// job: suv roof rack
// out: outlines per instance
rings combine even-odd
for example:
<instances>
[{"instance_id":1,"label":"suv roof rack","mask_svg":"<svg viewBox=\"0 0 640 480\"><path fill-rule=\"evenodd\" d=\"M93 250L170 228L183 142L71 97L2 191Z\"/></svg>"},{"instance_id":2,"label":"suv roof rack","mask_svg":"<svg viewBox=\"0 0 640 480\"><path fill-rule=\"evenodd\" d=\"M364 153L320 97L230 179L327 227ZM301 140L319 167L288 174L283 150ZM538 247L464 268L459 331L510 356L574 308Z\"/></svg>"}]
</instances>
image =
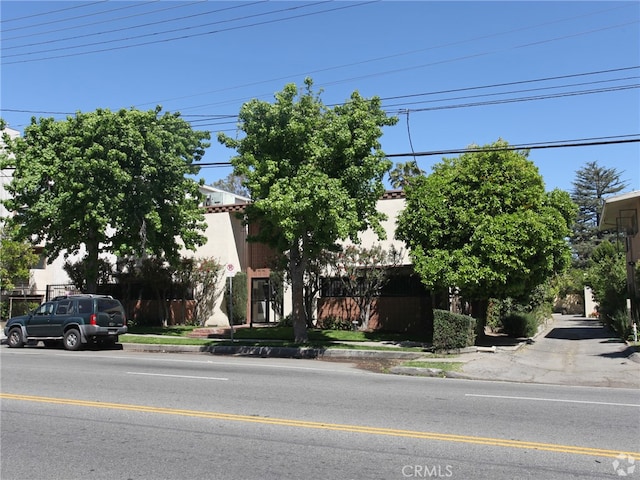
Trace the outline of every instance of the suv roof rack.
<instances>
[{"instance_id":1,"label":"suv roof rack","mask_svg":"<svg viewBox=\"0 0 640 480\"><path fill-rule=\"evenodd\" d=\"M65 299L82 298L114 298L110 295L92 294L71 294L67 295L57 296L51 299L51 301L56 301Z\"/></svg>"}]
</instances>

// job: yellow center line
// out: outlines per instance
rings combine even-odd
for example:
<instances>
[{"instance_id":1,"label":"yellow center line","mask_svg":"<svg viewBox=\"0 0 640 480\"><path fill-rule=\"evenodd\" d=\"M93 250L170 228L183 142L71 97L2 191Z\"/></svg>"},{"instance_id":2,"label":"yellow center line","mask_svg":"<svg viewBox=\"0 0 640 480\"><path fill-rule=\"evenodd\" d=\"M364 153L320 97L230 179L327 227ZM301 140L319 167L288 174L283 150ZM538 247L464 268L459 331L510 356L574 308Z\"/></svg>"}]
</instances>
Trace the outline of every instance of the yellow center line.
<instances>
[{"instance_id":1,"label":"yellow center line","mask_svg":"<svg viewBox=\"0 0 640 480\"><path fill-rule=\"evenodd\" d=\"M555 444L484 437L428 432L376 427L275 418L181 409L117 403L80 400L4 393L0 393L2 399L97 408L133 411L144 413L153 413L213 419L305 428L410 438L513 448L528 449L583 455L613 458L623 454L633 458L640 458L640 452L634 452Z\"/></svg>"}]
</instances>

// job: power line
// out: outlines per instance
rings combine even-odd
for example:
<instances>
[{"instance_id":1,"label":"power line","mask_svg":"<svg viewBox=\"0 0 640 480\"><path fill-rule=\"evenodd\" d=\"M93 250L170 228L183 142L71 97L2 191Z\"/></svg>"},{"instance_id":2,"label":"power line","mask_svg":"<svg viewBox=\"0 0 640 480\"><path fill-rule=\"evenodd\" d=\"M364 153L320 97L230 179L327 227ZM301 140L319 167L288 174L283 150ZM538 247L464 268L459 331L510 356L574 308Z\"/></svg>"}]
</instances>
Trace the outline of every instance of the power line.
<instances>
[{"instance_id":1,"label":"power line","mask_svg":"<svg viewBox=\"0 0 640 480\"><path fill-rule=\"evenodd\" d=\"M0 20L0 24L5 23L41 16L52 14L79 8L83 8L101 3L105 3L109 0L101 0L95 2L76 5L56 10L34 14L29 15L21 17L17 17L13 18ZM5 31L7 29L2 29Z\"/></svg>"},{"instance_id":2,"label":"power line","mask_svg":"<svg viewBox=\"0 0 640 480\"><path fill-rule=\"evenodd\" d=\"M486 146L488 147L469 147L463 148L432 151L386 154L386 158L393 158L419 156L448 155L455 154L473 153L499 151L514 151L559 148L583 147L632 143L640 142L640 138L626 138L629 137L640 137L640 134L625 135L600 137L595 137L583 139L568 140L541 142L528 143L498 147ZM193 165L204 168L215 167L224 167L231 166L231 162L206 162Z\"/></svg>"},{"instance_id":3,"label":"power line","mask_svg":"<svg viewBox=\"0 0 640 480\"><path fill-rule=\"evenodd\" d=\"M386 158L391 158L417 156L425 156L459 154L484 152L503 151L535 150L540 149L582 147L621 144L636 143L640 142L640 138L620 138L621 137L640 136L640 134L627 135L608 137L596 137L589 139L568 140L549 142L539 142L505 146L506 147L494 147L490 146L484 147L470 147L459 149L453 149L432 151L404 153L386 154ZM606 140L606 139L618 138L617 140Z\"/></svg>"},{"instance_id":4,"label":"power line","mask_svg":"<svg viewBox=\"0 0 640 480\"><path fill-rule=\"evenodd\" d=\"M203 3L203 0L198 0L190 3L182 2L178 5L174 5L160 9L109 19L101 20L89 23L79 25L69 26L62 28L52 30L33 32L27 34L3 38L3 43L11 40L15 40L26 37L29 38L62 31L67 31L79 28L84 28L100 24L114 22L136 17L154 14L175 9L189 7L194 5ZM155 3L160 0L155 0L154 2L138 3L129 7L124 7L120 9L144 6L151 3ZM22 45L11 47L2 47L7 49L12 48L19 48L30 45ZM62 40L58 39L56 40L50 40L44 43L54 43ZM106 32L95 32L87 35L98 35ZM113 11L113 10L96 13L96 15ZM86 35L81 35L69 38L80 38ZM136 26L132 26L127 28L136 28ZM175 20L176 19L170 19L166 22ZM36 45L40 43L32 44L31 45ZM33 28L31 27L23 27L26 28Z\"/></svg>"},{"instance_id":5,"label":"power line","mask_svg":"<svg viewBox=\"0 0 640 480\"><path fill-rule=\"evenodd\" d=\"M125 49L192 38L203 36L212 35L224 32L281 22L299 18L352 8L378 2L378 0L369 1L332 8L321 11L295 15L243 25L187 35L180 36L121 46L66 54L39 58L35 59L17 60L3 63L7 65L62 58L78 56ZM10 57L32 55L49 51L66 50L69 48L81 48L88 45L76 46L61 49L59 48L48 50L10 55L4 57ZM323 1L310 4L306 4L299 6L278 10L270 13L275 13L328 3L327 1ZM94 45L128 40L127 38L105 42L98 42L89 45ZM158 33L151 33L143 36L158 35ZM188 27L185 29L195 28L197 27ZM209 25L220 22L214 22Z\"/></svg>"},{"instance_id":6,"label":"power line","mask_svg":"<svg viewBox=\"0 0 640 480\"><path fill-rule=\"evenodd\" d=\"M387 114L406 114L410 112L415 113L438 110L466 108L552 99L575 96L613 92L639 88L640 84L635 83L631 84L595 89L577 90L542 95L526 96L511 98L452 104L420 108L399 108L392 112L389 107L407 104L398 104L385 107ZM194 126L204 127L218 125L230 125L237 122L238 114L187 114L181 116ZM603 70L592 72L585 72L577 74L526 80L492 85L467 87L448 91L471 91L496 86L538 82L556 78L566 78L590 75L640 68L639 66L616 69ZM420 103L502 95L555 88L565 88L574 86L639 78L637 77L624 77L615 79L573 84L564 84L551 87L544 87L533 89L492 93L466 97L460 97L418 102ZM44 114L49 115L73 115L75 112L51 111L44 111L3 108L0 111L16 113ZM399 98L414 98L418 96L428 96L447 91L441 91L381 98L382 101Z\"/></svg>"},{"instance_id":7,"label":"power line","mask_svg":"<svg viewBox=\"0 0 640 480\"><path fill-rule=\"evenodd\" d=\"M86 34L27 44L7 47L3 47L3 50L9 50L47 44L55 43L87 37L107 34L151 26L166 23L170 23L190 18L199 17L236 9L243 8L266 2L268 0L259 0L259 1L237 5L229 7L173 18L131 26L99 32L94 32ZM168 33L184 30L185 28L181 28L157 32L120 39L115 39L106 41L61 48L43 50L27 53L34 54L62 50L68 48L81 48L89 46L116 42ZM178 5L154 11L130 16L125 18L129 18L142 15L147 15L175 8L182 8L190 5L203 3L199 1L190 3L185 5ZM230 19L230 20L214 22L206 25L235 21L237 19ZM26 52L21 54L5 55L6 57L11 56L16 56L27 55ZM186 27L188 29L201 27L203 25L196 25L198 26ZM265 15L271 12L267 12L260 15ZM239 17L242 19L249 17Z\"/></svg>"},{"instance_id":8,"label":"power line","mask_svg":"<svg viewBox=\"0 0 640 480\"><path fill-rule=\"evenodd\" d=\"M45 25L66 22L80 18L85 18L115 11L126 9L139 7L142 4L134 4L103 11L86 14L74 17L63 18L26 26L17 27L6 29L2 28L5 33L9 31L19 30L23 30L29 28L33 28ZM107 3L109 0L102 0L102 1L91 3L93 4L86 4L83 6L88 6L101 3ZM150 2L146 2L142 5L159 1L160 0L154 0ZM53 12L47 12L39 15L46 15ZM27 16L22 18L28 18Z\"/></svg>"}]
</instances>

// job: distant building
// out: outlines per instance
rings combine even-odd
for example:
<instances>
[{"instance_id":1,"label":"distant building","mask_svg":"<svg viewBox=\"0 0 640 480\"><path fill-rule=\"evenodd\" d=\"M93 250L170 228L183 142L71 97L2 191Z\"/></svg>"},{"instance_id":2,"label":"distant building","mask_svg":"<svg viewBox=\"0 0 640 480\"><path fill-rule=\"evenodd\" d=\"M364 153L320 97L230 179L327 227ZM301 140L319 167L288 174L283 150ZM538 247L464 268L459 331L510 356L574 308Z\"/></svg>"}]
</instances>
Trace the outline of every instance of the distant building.
<instances>
[{"instance_id":1,"label":"distant building","mask_svg":"<svg viewBox=\"0 0 640 480\"><path fill-rule=\"evenodd\" d=\"M625 243L628 297L630 305L631 318L640 318L640 306L637 299L640 298L640 289L636 282L636 266L640 258L640 236L638 224L640 208L640 190L605 198L599 228L603 230L616 231Z\"/></svg>"}]
</instances>

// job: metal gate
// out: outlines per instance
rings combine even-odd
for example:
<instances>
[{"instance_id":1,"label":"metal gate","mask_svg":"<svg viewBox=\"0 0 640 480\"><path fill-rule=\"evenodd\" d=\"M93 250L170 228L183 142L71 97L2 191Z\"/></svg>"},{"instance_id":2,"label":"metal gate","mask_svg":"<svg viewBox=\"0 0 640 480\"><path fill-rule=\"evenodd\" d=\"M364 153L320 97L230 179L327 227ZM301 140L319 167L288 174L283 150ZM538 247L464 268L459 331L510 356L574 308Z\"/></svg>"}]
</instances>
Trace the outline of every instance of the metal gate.
<instances>
[{"instance_id":1,"label":"metal gate","mask_svg":"<svg viewBox=\"0 0 640 480\"><path fill-rule=\"evenodd\" d=\"M58 296L73 294L78 294L82 292L74 286L76 285L69 284L64 285L46 285L46 297L45 301L48 301Z\"/></svg>"}]
</instances>

